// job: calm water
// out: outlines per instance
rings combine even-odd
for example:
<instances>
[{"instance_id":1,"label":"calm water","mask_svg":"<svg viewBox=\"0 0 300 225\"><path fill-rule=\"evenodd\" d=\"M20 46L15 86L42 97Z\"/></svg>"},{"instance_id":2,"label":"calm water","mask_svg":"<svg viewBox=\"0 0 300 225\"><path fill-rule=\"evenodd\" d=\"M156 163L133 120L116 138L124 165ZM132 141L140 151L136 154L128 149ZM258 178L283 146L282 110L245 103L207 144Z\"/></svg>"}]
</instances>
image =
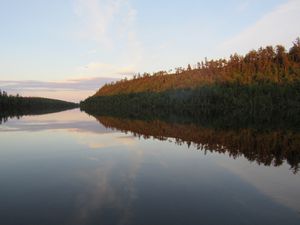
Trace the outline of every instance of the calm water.
<instances>
[{"instance_id":1,"label":"calm water","mask_svg":"<svg viewBox=\"0 0 300 225\"><path fill-rule=\"evenodd\" d=\"M107 117L99 117L95 118L77 110L72 110L59 113L10 119L6 123L0 124L0 224L7 225L61 225L132 224L141 225L234 224L300 224L300 175L297 171L299 156L299 134L294 132L280 131L258 133L250 129L235 131L222 131L190 125L186 126L169 124L159 121L149 122L124 120Z\"/></svg>"}]
</instances>

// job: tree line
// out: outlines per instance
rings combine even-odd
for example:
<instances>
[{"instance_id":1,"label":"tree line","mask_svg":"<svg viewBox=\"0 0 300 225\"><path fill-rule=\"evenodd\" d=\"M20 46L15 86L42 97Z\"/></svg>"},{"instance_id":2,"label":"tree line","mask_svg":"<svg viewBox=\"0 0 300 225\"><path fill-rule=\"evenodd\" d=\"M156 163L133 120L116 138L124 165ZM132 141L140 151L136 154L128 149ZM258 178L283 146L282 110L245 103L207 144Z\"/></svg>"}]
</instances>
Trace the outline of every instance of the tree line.
<instances>
[{"instance_id":1,"label":"tree line","mask_svg":"<svg viewBox=\"0 0 300 225\"><path fill-rule=\"evenodd\" d=\"M81 109L92 115L112 115L120 117L152 118L154 116L163 119L176 116L178 117L203 118L204 121L223 121L232 127L236 123L241 125L246 124L250 121L257 124L264 124L272 122L286 124L291 123L300 125L300 82L295 82L290 84L283 84L279 85L270 83L262 85L260 84L244 85L236 84L224 84L206 85L198 88L190 89L178 89L161 92L151 92L135 93L110 96L100 96L88 98L80 105Z\"/></svg>"},{"instance_id":2,"label":"tree line","mask_svg":"<svg viewBox=\"0 0 300 225\"><path fill-rule=\"evenodd\" d=\"M7 92L0 90L0 123L7 120L7 118L16 116L19 117L25 115L32 115L48 113L61 111L78 107L78 104L54 99L35 97L23 97L18 94L16 95L8 95Z\"/></svg>"},{"instance_id":3,"label":"tree line","mask_svg":"<svg viewBox=\"0 0 300 225\"><path fill-rule=\"evenodd\" d=\"M106 85L99 90L94 96L88 98L80 103L81 109L91 114L126 116L153 115L166 118L173 115L193 117L218 118L229 118L228 121L255 121L255 123L263 123L273 121L286 123L288 120L295 124L300 124L300 39L297 39L289 51L285 51L283 46L261 48L256 51L252 51L244 56L232 55L229 60L214 60L202 62L194 70L190 65L186 70L180 69L178 73L172 74L161 73L157 75L139 77Z\"/></svg>"},{"instance_id":4,"label":"tree line","mask_svg":"<svg viewBox=\"0 0 300 225\"><path fill-rule=\"evenodd\" d=\"M101 88L97 92L94 96L101 96L133 93L146 92L160 92L172 89L176 89L193 88L209 84L236 83L243 85L273 83L278 84L289 83L299 81L300 77L300 38L297 38L292 47L287 51L284 46L278 45L276 47L268 46L257 50L253 50L244 55L232 54L229 59L207 60L206 57L204 61L200 62L193 66L189 65L185 68L179 67L169 71L159 71L152 74L148 73L134 75L133 79L125 79L107 84Z\"/></svg>"},{"instance_id":5,"label":"tree line","mask_svg":"<svg viewBox=\"0 0 300 225\"><path fill-rule=\"evenodd\" d=\"M146 73L138 74L129 80L126 79L103 86L95 95L88 98L80 103L81 109L94 116L105 126L124 131L131 131L137 136L142 136L146 138L153 137L163 140L169 137L175 138L178 144L185 143L189 145L194 144L197 148L207 151L225 152L234 157L244 155L248 160L267 165L280 165L286 160L291 166L295 174L299 169L300 156L299 150L300 106L300 41L299 37L288 51L282 46L270 46L251 51L243 56L237 54L231 55L228 60L224 59L199 62L195 65L189 65L185 68L178 67L173 71L160 71L152 74Z\"/></svg>"}]
</instances>

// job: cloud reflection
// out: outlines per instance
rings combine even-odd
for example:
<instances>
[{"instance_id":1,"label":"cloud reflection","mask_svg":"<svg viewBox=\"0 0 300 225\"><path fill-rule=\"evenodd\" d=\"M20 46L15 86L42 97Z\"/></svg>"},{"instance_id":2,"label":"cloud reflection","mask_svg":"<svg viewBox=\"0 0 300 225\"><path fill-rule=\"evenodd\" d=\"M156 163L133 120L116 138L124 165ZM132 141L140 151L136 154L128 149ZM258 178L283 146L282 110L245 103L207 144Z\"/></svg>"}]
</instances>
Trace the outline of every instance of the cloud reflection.
<instances>
[{"instance_id":1,"label":"cloud reflection","mask_svg":"<svg viewBox=\"0 0 300 225\"><path fill-rule=\"evenodd\" d=\"M110 157L104 153L99 157L92 157L87 158L96 166L93 170L83 171L78 175L85 184L85 188L76 198L76 206L74 209L74 214L69 224L93 224L97 221L105 221L114 224L129 224L134 215L133 203L139 197L136 188L136 179L143 160L143 155L142 151L135 150L131 150L127 156L123 155L118 152L118 157ZM127 150L122 149L122 152Z\"/></svg>"},{"instance_id":2,"label":"cloud reflection","mask_svg":"<svg viewBox=\"0 0 300 225\"><path fill-rule=\"evenodd\" d=\"M0 132L36 132L50 130L67 130L72 132L83 133L108 133L112 132L111 129L108 129L101 125L95 123L95 119L81 112L77 109L73 110L70 110L63 112L34 116L24 116L19 119L15 118L10 119L5 123L0 126Z\"/></svg>"}]
</instances>

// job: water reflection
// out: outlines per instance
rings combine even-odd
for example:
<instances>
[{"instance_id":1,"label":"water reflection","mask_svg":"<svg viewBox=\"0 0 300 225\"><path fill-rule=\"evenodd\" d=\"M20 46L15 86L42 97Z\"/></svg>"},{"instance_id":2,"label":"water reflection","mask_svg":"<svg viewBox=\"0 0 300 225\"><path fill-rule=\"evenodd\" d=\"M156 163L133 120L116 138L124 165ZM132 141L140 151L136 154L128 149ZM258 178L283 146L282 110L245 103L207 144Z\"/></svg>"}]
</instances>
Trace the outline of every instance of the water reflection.
<instances>
[{"instance_id":1,"label":"water reflection","mask_svg":"<svg viewBox=\"0 0 300 225\"><path fill-rule=\"evenodd\" d=\"M36 115L18 116L14 116L14 115L3 118L3 123L1 127L0 132L14 132L18 131L29 132L36 132L48 130L66 130L75 132L90 133L107 133L112 132L103 126L96 123L94 119L81 112L77 109L72 109L74 110L70 110L59 112L55 112L44 114Z\"/></svg>"},{"instance_id":2,"label":"water reflection","mask_svg":"<svg viewBox=\"0 0 300 225\"><path fill-rule=\"evenodd\" d=\"M0 107L0 126L2 123L6 123L9 119L13 119L15 118L19 119L23 117L24 116L30 116L43 115L57 113L77 108L77 106L60 106L56 109L54 108L34 109L36 110L30 109L19 109L14 110L8 109L1 109Z\"/></svg>"},{"instance_id":3,"label":"water reflection","mask_svg":"<svg viewBox=\"0 0 300 225\"><path fill-rule=\"evenodd\" d=\"M37 116L27 116L20 119L11 119L0 126L0 141L1 145L0 158L0 224L29 224L33 225L44 224L88 225L105 224L144 225L221 224L298 224L300 217L299 195L297 191L300 184L299 174L295 175L289 172L285 160L287 153L283 154L281 167L259 166L239 156L254 155L253 160L257 161L256 155L262 154L263 147L261 144L258 152L245 154L240 149L246 148L242 142L249 144L270 139L269 145L277 136L270 138L267 132L244 129L240 129L240 140L237 131L203 127L193 124L180 124L155 121L132 120L108 117L97 117L101 124L96 119L77 110ZM286 135L291 140L297 135L297 131L277 131L277 135ZM261 140L258 134L264 134ZM204 151L193 151L198 148ZM259 160L265 161L261 155ZM272 154L277 155L269 148ZM237 149L231 153L231 149ZM232 155L235 159L227 156Z\"/></svg>"},{"instance_id":4,"label":"water reflection","mask_svg":"<svg viewBox=\"0 0 300 225\"><path fill-rule=\"evenodd\" d=\"M234 158L241 156L245 157L250 161L254 161L260 164L266 165L281 166L286 160L295 174L299 171L300 153L300 132L292 130L259 130L252 128L247 128L235 130L210 128L198 126L194 124L183 124L169 123L158 120L153 120L149 121L126 119L113 117L97 116L97 120L106 127L119 130L123 132L132 132L134 136L146 138L147 139L152 137L159 140L168 140L168 138L174 138L176 144L180 145L185 144L189 147L193 144L193 147L205 152L212 152L225 153Z\"/></svg>"},{"instance_id":5,"label":"water reflection","mask_svg":"<svg viewBox=\"0 0 300 225\"><path fill-rule=\"evenodd\" d=\"M133 207L134 201L139 197L135 186L136 178L141 163L142 155L136 152L132 154L131 153L129 162L120 154L116 160L108 159L108 158L104 161L98 157L90 158L93 162L94 165L99 164L94 170L81 172L80 176L86 186L76 198L75 213L70 222L70 224L96 224L100 221L103 221L107 224L131 224L134 215L134 211Z\"/></svg>"}]
</instances>

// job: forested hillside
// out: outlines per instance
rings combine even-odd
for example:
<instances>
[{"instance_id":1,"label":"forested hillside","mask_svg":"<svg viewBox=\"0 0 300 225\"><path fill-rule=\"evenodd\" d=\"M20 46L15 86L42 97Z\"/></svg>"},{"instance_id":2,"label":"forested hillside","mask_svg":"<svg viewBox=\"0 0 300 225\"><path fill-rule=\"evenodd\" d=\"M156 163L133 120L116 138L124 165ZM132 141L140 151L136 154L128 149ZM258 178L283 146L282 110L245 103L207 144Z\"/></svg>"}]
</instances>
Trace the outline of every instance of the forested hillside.
<instances>
[{"instance_id":1,"label":"forested hillside","mask_svg":"<svg viewBox=\"0 0 300 225\"><path fill-rule=\"evenodd\" d=\"M289 121L299 124L300 119L300 40L298 38L288 52L281 46L261 48L256 51L252 51L244 56L232 55L228 61L224 59L201 62L194 69L189 65L187 69L178 68L174 74L168 74L162 71L151 75L136 76L131 80L124 80L104 86L93 96L81 102L81 108L90 114L126 116L150 116L154 115L166 118L171 115L214 118L226 118L231 117L230 121L240 118L258 122L283 121Z\"/></svg>"},{"instance_id":2,"label":"forested hillside","mask_svg":"<svg viewBox=\"0 0 300 225\"><path fill-rule=\"evenodd\" d=\"M19 116L26 115L33 115L47 113L60 111L74 108L78 107L78 104L59 100L53 99L34 97L23 97L18 95L14 96L12 95L8 95L4 90L3 93L0 89L0 124L3 119L5 121L9 117Z\"/></svg>"},{"instance_id":3,"label":"forested hillside","mask_svg":"<svg viewBox=\"0 0 300 225\"><path fill-rule=\"evenodd\" d=\"M273 83L278 84L291 83L300 80L300 39L298 38L288 52L284 47L279 45L275 47L269 46L257 50L253 50L244 56L236 54L230 56L228 60L224 59L214 60L207 60L200 62L193 66L189 65L185 68L180 67L170 71L161 71L151 74L147 73L135 75L133 79L129 80L124 79L110 84L107 84L98 91L95 96L117 95L122 94L145 92L160 92L172 89L178 89L193 88L205 85L228 83L237 83L243 85Z\"/></svg>"}]
</instances>

